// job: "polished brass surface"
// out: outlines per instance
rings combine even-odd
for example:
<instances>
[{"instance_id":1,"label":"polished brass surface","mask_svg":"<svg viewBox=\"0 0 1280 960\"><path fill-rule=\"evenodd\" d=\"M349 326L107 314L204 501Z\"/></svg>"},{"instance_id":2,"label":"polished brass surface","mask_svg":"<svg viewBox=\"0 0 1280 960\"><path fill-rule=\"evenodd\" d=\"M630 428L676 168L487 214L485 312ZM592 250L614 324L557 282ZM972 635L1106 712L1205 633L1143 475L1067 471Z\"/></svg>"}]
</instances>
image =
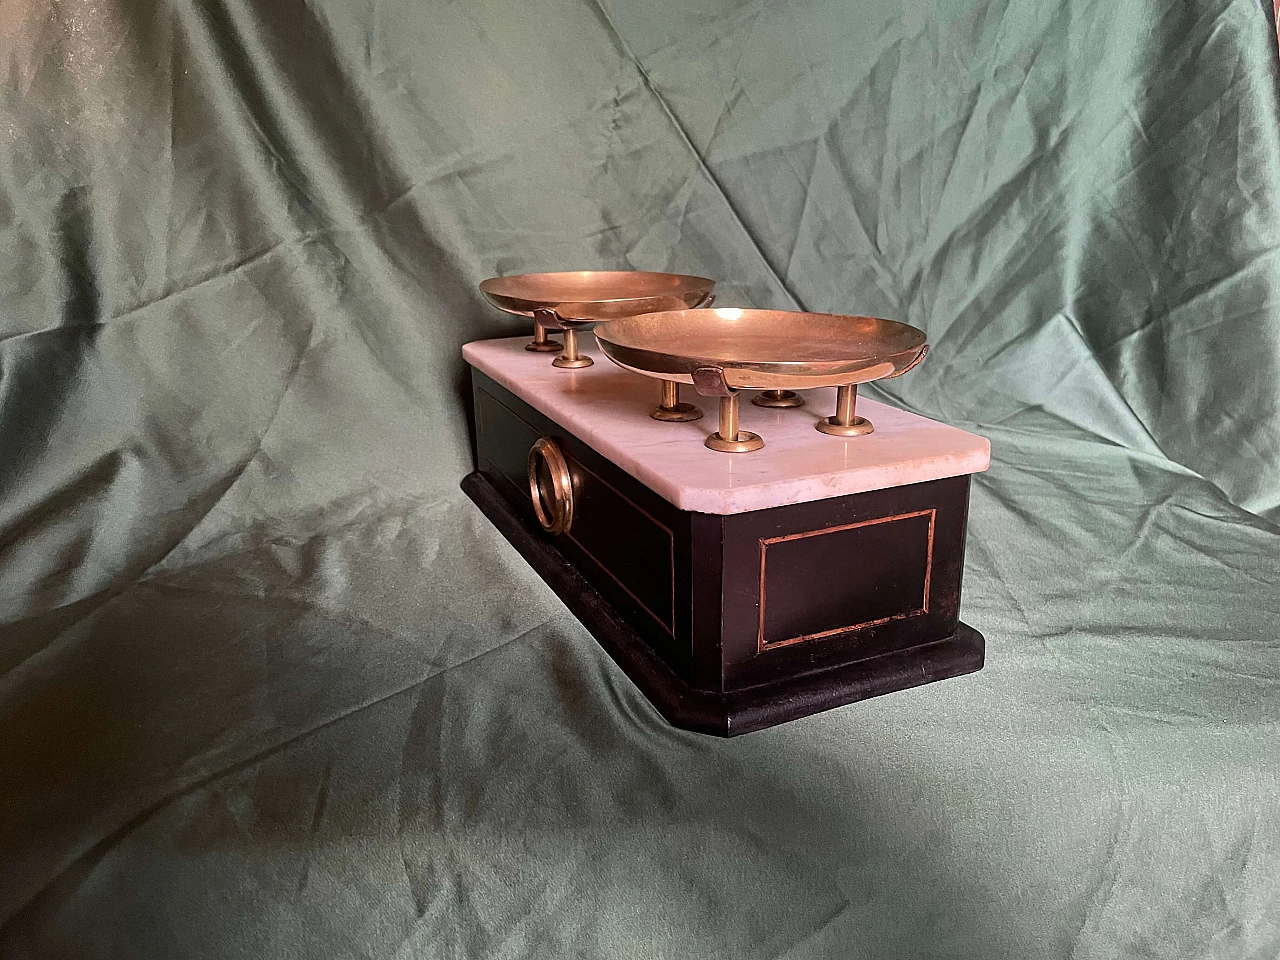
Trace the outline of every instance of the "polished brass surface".
<instances>
[{"instance_id":1,"label":"polished brass surface","mask_svg":"<svg viewBox=\"0 0 1280 960\"><path fill-rule=\"evenodd\" d=\"M739 401L736 395L719 398L719 434L722 439L736 439L739 431Z\"/></svg>"},{"instance_id":2,"label":"polished brass surface","mask_svg":"<svg viewBox=\"0 0 1280 960\"><path fill-rule=\"evenodd\" d=\"M671 408L657 406L649 415L654 419L665 422L692 422L703 418L703 411L696 405L686 402L682 402Z\"/></svg>"},{"instance_id":3,"label":"polished brass surface","mask_svg":"<svg viewBox=\"0 0 1280 960\"><path fill-rule=\"evenodd\" d=\"M871 422L861 417L856 417L851 424L841 424L833 416L819 420L815 424L815 428L824 434L841 437L855 437L872 433L874 428Z\"/></svg>"},{"instance_id":4,"label":"polished brass surface","mask_svg":"<svg viewBox=\"0 0 1280 960\"><path fill-rule=\"evenodd\" d=\"M732 453L743 453L750 452L760 449L764 446L764 441L759 435L748 431L739 431L736 441L725 441L718 432L709 435L704 442L706 447L717 452Z\"/></svg>"},{"instance_id":5,"label":"polished brass surface","mask_svg":"<svg viewBox=\"0 0 1280 960\"><path fill-rule=\"evenodd\" d=\"M561 343L547 337L547 328L535 317L535 335L533 341L525 345L526 350L537 352L559 352Z\"/></svg>"},{"instance_id":6,"label":"polished brass surface","mask_svg":"<svg viewBox=\"0 0 1280 960\"><path fill-rule=\"evenodd\" d=\"M664 311L612 320L596 329L603 352L619 365L648 376L690 383L698 367L719 367L728 386L735 389L783 390L845 385L900 375L920 360L927 342L924 332L906 324L872 317L729 308Z\"/></svg>"},{"instance_id":7,"label":"polished brass surface","mask_svg":"<svg viewBox=\"0 0 1280 960\"><path fill-rule=\"evenodd\" d=\"M848 386L842 386L837 389L836 410L834 419L839 423L844 424L852 423L855 417L856 401L856 387Z\"/></svg>"},{"instance_id":8,"label":"polished brass surface","mask_svg":"<svg viewBox=\"0 0 1280 960\"><path fill-rule=\"evenodd\" d=\"M673 381L663 380L660 383L661 394L660 401L660 405L667 408L673 408L679 404L679 385Z\"/></svg>"},{"instance_id":9,"label":"polished brass surface","mask_svg":"<svg viewBox=\"0 0 1280 960\"><path fill-rule=\"evenodd\" d=\"M703 415L702 409L693 404L680 401L679 395L680 384L669 380L661 380L661 395L659 405L651 412L650 416L655 419L666 422L691 422L700 419Z\"/></svg>"},{"instance_id":10,"label":"polished brass surface","mask_svg":"<svg viewBox=\"0 0 1280 960\"><path fill-rule=\"evenodd\" d=\"M571 327L565 327L563 331L564 343L564 353L552 361L553 366L564 368L579 368L592 365L594 361L589 357L581 356L578 351L577 336L577 330Z\"/></svg>"},{"instance_id":11,"label":"polished brass surface","mask_svg":"<svg viewBox=\"0 0 1280 960\"><path fill-rule=\"evenodd\" d=\"M761 448L764 444L762 439L756 434L739 430L739 400L736 391L726 383L723 369L717 366L699 366L692 372L691 378L698 393L703 396L719 398L719 423L717 431L706 438L705 445L719 452L747 452Z\"/></svg>"},{"instance_id":12,"label":"polished brass surface","mask_svg":"<svg viewBox=\"0 0 1280 960\"><path fill-rule=\"evenodd\" d=\"M555 440L549 437L541 437L531 447L527 460L527 472L531 497L536 518L543 529L554 535L566 533L572 525L574 508L572 475L567 461Z\"/></svg>"},{"instance_id":13,"label":"polished brass surface","mask_svg":"<svg viewBox=\"0 0 1280 960\"><path fill-rule=\"evenodd\" d=\"M698 306L710 298L715 281L701 277L645 271L571 271L527 274L490 278L480 284L481 291L493 305L507 312L530 317L540 308L552 311L560 320L585 324L628 317L643 313L676 310ZM547 323L552 330L560 328Z\"/></svg>"},{"instance_id":14,"label":"polished brass surface","mask_svg":"<svg viewBox=\"0 0 1280 960\"><path fill-rule=\"evenodd\" d=\"M763 439L757 434L739 429L739 398L735 392L719 396L719 423L717 432L708 436L704 442L707 447L718 452L748 452L760 449L765 445Z\"/></svg>"},{"instance_id":15,"label":"polished brass surface","mask_svg":"<svg viewBox=\"0 0 1280 960\"><path fill-rule=\"evenodd\" d=\"M792 408L802 406L805 400L792 390L767 390L753 398L752 403L758 406L768 408Z\"/></svg>"},{"instance_id":16,"label":"polished brass surface","mask_svg":"<svg viewBox=\"0 0 1280 960\"><path fill-rule=\"evenodd\" d=\"M915 360L902 369L897 371L889 377L883 379L890 379L899 377L913 369L923 361L929 352L929 347L926 343Z\"/></svg>"},{"instance_id":17,"label":"polished brass surface","mask_svg":"<svg viewBox=\"0 0 1280 960\"><path fill-rule=\"evenodd\" d=\"M737 392L726 383L724 372L719 366L699 366L692 372L691 379L693 384L700 395L710 397L727 397L733 395Z\"/></svg>"},{"instance_id":18,"label":"polished brass surface","mask_svg":"<svg viewBox=\"0 0 1280 960\"><path fill-rule=\"evenodd\" d=\"M737 389L768 390L774 397L793 390L830 386L841 387L847 414L821 420L817 429L840 437L871 433L871 423L852 414L854 384L902 375L921 361L928 349L924 332L903 323L870 317L729 308L664 311L612 320L596 329L597 339L607 357L626 369L658 379L694 384L700 395L722 397L720 429L705 442L712 449L739 452L764 446L758 435L737 432Z\"/></svg>"},{"instance_id":19,"label":"polished brass surface","mask_svg":"<svg viewBox=\"0 0 1280 960\"><path fill-rule=\"evenodd\" d=\"M551 362L559 368L579 368L591 365L593 361L579 354L572 333L592 328L597 322L649 312L674 310L708 304L714 301L712 279L691 276L641 271L573 271L529 274L490 278L480 284L481 291L491 304L506 312L535 318L535 338L525 349L537 352L559 350L559 345L545 336L548 329L565 331L565 352Z\"/></svg>"},{"instance_id":20,"label":"polished brass surface","mask_svg":"<svg viewBox=\"0 0 1280 960\"><path fill-rule=\"evenodd\" d=\"M821 419L815 425L816 429L828 435L847 437L859 436L872 433L874 428L870 421L855 414L857 389L856 385L843 385L837 388L836 411L834 416Z\"/></svg>"}]
</instances>

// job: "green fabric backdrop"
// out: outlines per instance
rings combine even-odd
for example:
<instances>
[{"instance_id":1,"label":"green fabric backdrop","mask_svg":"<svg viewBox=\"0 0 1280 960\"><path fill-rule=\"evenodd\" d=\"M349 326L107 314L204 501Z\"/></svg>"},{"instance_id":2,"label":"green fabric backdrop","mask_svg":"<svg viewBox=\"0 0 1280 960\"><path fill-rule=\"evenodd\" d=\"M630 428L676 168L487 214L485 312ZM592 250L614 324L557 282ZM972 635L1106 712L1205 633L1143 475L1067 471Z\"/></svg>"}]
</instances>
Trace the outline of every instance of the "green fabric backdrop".
<instances>
[{"instance_id":1,"label":"green fabric backdrop","mask_svg":"<svg viewBox=\"0 0 1280 960\"><path fill-rule=\"evenodd\" d=\"M0 941L6 957L618 957L1275 958L1280 950L1280 94L1274 17L1268 0L532 0L2 0L0 11ZM930 360L888 391L899 404L990 436L995 460L974 491L963 616L988 637L986 670L726 742L670 730L456 488L469 466L460 344L525 328L482 304L475 284L495 272L584 267L671 269L717 277L720 304L873 313L927 329Z\"/></svg>"}]
</instances>

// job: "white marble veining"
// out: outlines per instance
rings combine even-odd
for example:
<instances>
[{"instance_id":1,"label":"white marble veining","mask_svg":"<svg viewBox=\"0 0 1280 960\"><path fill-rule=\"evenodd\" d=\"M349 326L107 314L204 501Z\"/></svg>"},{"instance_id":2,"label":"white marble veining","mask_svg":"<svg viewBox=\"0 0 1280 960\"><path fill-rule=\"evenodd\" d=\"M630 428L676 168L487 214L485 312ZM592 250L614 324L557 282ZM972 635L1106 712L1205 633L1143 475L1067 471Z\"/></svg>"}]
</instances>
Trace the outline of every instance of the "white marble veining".
<instances>
[{"instance_id":1,"label":"white marble veining","mask_svg":"<svg viewBox=\"0 0 1280 960\"><path fill-rule=\"evenodd\" d=\"M759 433L766 447L746 454L722 454L704 447L704 438L717 427L717 400L698 396L691 386L681 387L681 400L700 405L705 417L692 423L663 423L647 415L659 400L660 382L625 371L603 356L591 335L580 336L580 352L596 360L593 366L571 370L552 367L550 354L525 351L528 336L467 343L463 358L677 507L685 510L715 514L733 514L984 471L989 467L990 443L984 438L859 396L856 412L872 421L875 431L871 435L846 439L824 435L813 428L817 418L834 413L835 388L804 391L805 406L781 410L760 408L750 402L753 391L741 392L740 429Z\"/></svg>"}]
</instances>

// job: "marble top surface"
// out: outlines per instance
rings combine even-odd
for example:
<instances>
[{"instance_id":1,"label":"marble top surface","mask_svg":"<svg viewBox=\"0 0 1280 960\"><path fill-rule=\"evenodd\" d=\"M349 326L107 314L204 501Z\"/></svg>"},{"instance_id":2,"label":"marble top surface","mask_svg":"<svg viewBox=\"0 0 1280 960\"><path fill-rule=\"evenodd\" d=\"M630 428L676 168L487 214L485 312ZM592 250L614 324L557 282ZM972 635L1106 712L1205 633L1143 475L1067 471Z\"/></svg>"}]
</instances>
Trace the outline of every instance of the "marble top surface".
<instances>
[{"instance_id":1,"label":"marble top surface","mask_svg":"<svg viewBox=\"0 0 1280 960\"><path fill-rule=\"evenodd\" d=\"M580 352L594 359L594 366L564 370L550 365L553 354L525 351L529 336L473 342L462 348L467 361L680 509L711 514L733 514L984 471L989 467L990 445L987 439L860 396L856 411L874 424L873 434L845 439L817 432L815 421L834 412L835 388L804 391L804 407L768 410L750 403L755 391L740 392L740 429L760 434L766 446L751 453L725 454L704 447L705 436L717 429L717 399L699 397L691 386L681 386L681 400L699 405L705 417L691 423L664 423L647 415L659 400L660 382L626 371L606 359L590 334L579 336Z\"/></svg>"}]
</instances>

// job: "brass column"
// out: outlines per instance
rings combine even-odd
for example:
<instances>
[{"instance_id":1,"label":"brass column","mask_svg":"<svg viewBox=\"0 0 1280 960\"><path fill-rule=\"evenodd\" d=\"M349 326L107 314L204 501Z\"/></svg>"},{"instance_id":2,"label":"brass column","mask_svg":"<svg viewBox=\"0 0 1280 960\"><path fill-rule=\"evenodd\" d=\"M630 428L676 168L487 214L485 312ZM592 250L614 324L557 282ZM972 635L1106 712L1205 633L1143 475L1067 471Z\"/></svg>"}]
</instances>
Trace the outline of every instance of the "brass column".
<instances>
[{"instance_id":1,"label":"brass column","mask_svg":"<svg viewBox=\"0 0 1280 960\"><path fill-rule=\"evenodd\" d=\"M787 408L798 407L804 404L803 398L793 391L787 390L766 390L752 399L753 404L767 408Z\"/></svg>"},{"instance_id":2,"label":"brass column","mask_svg":"<svg viewBox=\"0 0 1280 960\"><path fill-rule=\"evenodd\" d=\"M550 339L547 335L547 329L535 315L534 321L535 325L535 338L525 346L526 350L537 352L548 352L559 351L560 345L558 341Z\"/></svg>"},{"instance_id":3,"label":"brass column","mask_svg":"<svg viewBox=\"0 0 1280 960\"><path fill-rule=\"evenodd\" d=\"M723 395L719 397L719 431L708 436L704 444L709 448L721 452L748 452L762 448L765 444L757 434L739 429L739 396L735 392L727 396Z\"/></svg>"},{"instance_id":4,"label":"brass column","mask_svg":"<svg viewBox=\"0 0 1280 960\"><path fill-rule=\"evenodd\" d=\"M661 388L660 403L650 414L652 418L666 422L688 422L700 419L703 415L702 410L693 404L680 401L680 385L677 381L665 380L660 381Z\"/></svg>"},{"instance_id":5,"label":"brass column","mask_svg":"<svg viewBox=\"0 0 1280 960\"><path fill-rule=\"evenodd\" d=\"M815 425L818 431L835 436L850 437L870 434L874 428L870 421L856 415L855 410L856 406L857 384L838 386L835 415L819 420Z\"/></svg>"},{"instance_id":6,"label":"brass column","mask_svg":"<svg viewBox=\"0 0 1280 960\"><path fill-rule=\"evenodd\" d=\"M564 353L552 361L553 366L564 368L576 368L585 367L593 364L593 360L589 357L582 356L578 353L577 330L565 325L563 333L564 341Z\"/></svg>"},{"instance_id":7,"label":"brass column","mask_svg":"<svg viewBox=\"0 0 1280 960\"><path fill-rule=\"evenodd\" d=\"M731 396L719 398L719 433L722 439L736 440L738 435L739 405L738 396L735 394Z\"/></svg>"}]
</instances>

